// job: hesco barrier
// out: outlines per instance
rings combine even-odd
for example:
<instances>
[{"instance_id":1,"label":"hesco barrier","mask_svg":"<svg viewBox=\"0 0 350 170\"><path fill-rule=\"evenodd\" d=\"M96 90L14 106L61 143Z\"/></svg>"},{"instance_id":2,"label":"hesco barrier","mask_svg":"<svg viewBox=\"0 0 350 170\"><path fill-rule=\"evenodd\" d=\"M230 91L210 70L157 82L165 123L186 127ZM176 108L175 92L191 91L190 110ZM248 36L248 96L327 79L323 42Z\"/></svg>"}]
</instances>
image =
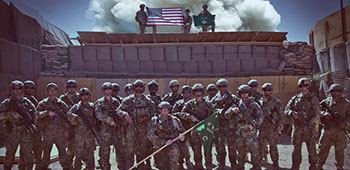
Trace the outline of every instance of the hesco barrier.
<instances>
[{"instance_id":1,"label":"hesco barrier","mask_svg":"<svg viewBox=\"0 0 350 170\"><path fill-rule=\"evenodd\" d=\"M59 87L59 94L65 93L65 82L70 79L75 79L78 83L78 88L86 87L90 89L92 93L92 99L93 101L102 96L101 85L106 81L118 83L121 89L120 94L122 97L125 96L124 89L125 84L134 82L138 78L112 79L84 78L72 78L50 77L43 77L37 79L37 95L38 99L42 99L47 97L47 93L45 89L46 85L51 82L57 83ZM242 84L246 84L250 79L255 79L259 81L261 87L263 83L269 82L274 85L274 94L278 95L289 94L293 94L297 93L297 80L304 76L259 76L255 77L254 76L250 77L224 77L229 81L229 85L228 89L235 94L238 86ZM197 83L201 83L206 86L211 83L215 83L220 77L216 78L153 78L140 79L147 83L153 80L157 80L160 85L158 93L162 95L169 91L168 84L170 80L175 79L180 82L180 87L187 84L191 86ZM148 93L147 87L145 93L149 94ZM259 89L261 90L260 86Z\"/></svg>"}]
</instances>

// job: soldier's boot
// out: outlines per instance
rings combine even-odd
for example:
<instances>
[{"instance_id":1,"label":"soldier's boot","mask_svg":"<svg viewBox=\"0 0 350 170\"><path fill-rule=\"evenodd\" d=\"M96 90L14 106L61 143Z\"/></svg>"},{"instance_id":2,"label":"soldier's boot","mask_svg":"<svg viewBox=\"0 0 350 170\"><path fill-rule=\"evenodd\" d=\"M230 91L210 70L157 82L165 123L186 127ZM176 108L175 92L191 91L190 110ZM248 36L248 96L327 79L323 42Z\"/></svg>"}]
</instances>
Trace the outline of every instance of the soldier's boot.
<instances>
[{"instance_id":1,"label":"soldier's boot","mask_svg":"<svg viewBox=\"0 0 350 170\"><path fill-rule=\"evenodd\" d=\"M274 161L273 164L273 170L279 170L279 165L278 161Z\"/></svg>"}]
</instances>

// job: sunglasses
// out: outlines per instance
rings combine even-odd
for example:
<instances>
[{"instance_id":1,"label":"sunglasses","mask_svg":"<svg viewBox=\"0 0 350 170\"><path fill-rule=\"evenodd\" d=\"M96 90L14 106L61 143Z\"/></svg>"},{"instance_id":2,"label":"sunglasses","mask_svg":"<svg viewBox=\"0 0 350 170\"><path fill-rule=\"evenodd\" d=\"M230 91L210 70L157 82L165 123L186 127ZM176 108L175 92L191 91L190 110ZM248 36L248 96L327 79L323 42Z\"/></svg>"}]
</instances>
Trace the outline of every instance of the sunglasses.
<instances>
[{"instance_id":1,"label":"sunglasses","mask_svg":"<svg viewBox=\"0 0 350 170\"><path fill-rule=\"evenodd\" d=\"M207 91L218 91L215 89L210 89Z\"/></svg>"},{"instance_id":2,"label":"sunglasses","mask_svg":"<svg viewBox=\"0 0 350 170\"><path fill-rule=\"evenodd\" d=\"M177 87L179 87L179 85L174 85L176 86L170 86L170 88Z\"/></svg>"},{"instance_id":3,"label":"sunglasses","mask_svg":"<svg viewBox=\"0 0 350 170\"><path fill-rule=\"evenodd\" d=\"M140 85L136 85L133 87L138 88L143 88L145 86Z\"/></svg>"},{"instance_id":4,"label":"sunglasses","mask_svg":"<svg viewBox=\"0 0 350 170\"><path fill-rule=\"evenodd\" d=\"M240 92L240 94L248 94L250 92L246 91L242 91L244 92Z\"/></svg>"},{"instance_id":5,"label":"sunglasses","mask_svg":"<svg viewBox=\"0 0 350 170\"><path fill-rule=\"evenodd\" d=\"M89 96L91 94L87 93L82 93L81 96Z\"/></svg>"},{"instance_id":6,"label":"sunglasses","mask_svg":"<svg viewBox=\"0 0 350 170\"><path fill-rule=\"evenodd\" d=\"M103 88L103 90L112 90L112 87L106 87L108 88Z\"/></svg>"},{"instance_id":7,"label":"sunglasses","mask_svg":"<svg viewBox=\"0 0 350 170\"><path fill-rule=\"evenodd\" d=\"M33 87L23 87L26 89L36 89Z\"/></svg>"},{"instance_id":8,"label":"sunglasses","mask_svg":"<svg viewBox=\"0 0 350 170\"><path fill-rule=\"evenodd\" d=\"M270 89L263 89L263 91L273 91Z\"/></svg>"},{"instance_id":9,"label":"sunglasses","mask_svg":"<svg viewBox=\"0 0 350 170\"><path fill-rule=\"evenodd\" d=\"M67 88L77 88L77 86L67 86Z\"/></svg>"},{"instance_id":10,"label":"sunglasses","mask_svg":"<svg viewBox=\"0 0 350 170\"><path fill-rule=\"evenodd\" d=\"M113 92L119 92L121 90L113 90Z\"/></svg>"},{"instance_id":11,"label":"sunglasses","mask_svg":"<svg viewBox=\"0 0 350 170\"><path fill-rule=\"evenodd\" d=\"M10 88L13 90L22 90L22 88Z\"/></svg>"}]
</instances>

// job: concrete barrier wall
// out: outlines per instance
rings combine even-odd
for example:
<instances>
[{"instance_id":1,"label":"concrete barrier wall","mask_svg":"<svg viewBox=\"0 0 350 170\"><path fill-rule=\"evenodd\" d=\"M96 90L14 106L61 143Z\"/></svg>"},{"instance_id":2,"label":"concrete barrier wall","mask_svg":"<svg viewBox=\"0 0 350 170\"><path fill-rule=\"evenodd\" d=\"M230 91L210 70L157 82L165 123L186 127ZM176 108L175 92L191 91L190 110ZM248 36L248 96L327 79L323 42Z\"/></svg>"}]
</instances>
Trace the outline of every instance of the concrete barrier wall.
<instances>
[{"instance_id":1,"label":"concrete barrier wall","mask_svg":"<svg viewBox=\"0 0 350 170\"><path fill-rule=\"evenodd\" d=\"M160 46L152 47L148 45L134 47L110 46L73 46L69 47L70 66L73 76L90 77L97 77L109 75L114 77L137 76L141 77L168 76L222 76L253 76L270 75L272 74L262 72L266 69L277 69L281 61L280 56L280 46L249 46L227 45L194 45Z\"/></svg>"}]
</instances>

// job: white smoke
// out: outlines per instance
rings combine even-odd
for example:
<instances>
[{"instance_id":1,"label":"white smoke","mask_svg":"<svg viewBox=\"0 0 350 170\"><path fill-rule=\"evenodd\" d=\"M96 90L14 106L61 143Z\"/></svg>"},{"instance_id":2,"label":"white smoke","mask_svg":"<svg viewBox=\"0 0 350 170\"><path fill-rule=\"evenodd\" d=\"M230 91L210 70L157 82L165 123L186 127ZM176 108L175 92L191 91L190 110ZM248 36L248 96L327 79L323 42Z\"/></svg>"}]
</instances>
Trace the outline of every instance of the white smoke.
<instances>
[{"instance_id":1,"label":"white smoke","mask_svg":"<svg viewBox=\"0 0 350 170\"><path fill-rule=\"evenodd\" d=\"M183 7L183 9L189 8L191 11L190 15L196 15L201 12L203 4L208 4L209 8L207 9L214 15L216 15L216 31L277 31L277 27L281 21L281 17L270 3L269 1L261 0L205 0L207 1L199 0L132 0L134 1L126 0L91 0L90 3L89 12L93 13L95 21L93 31L104 31L110 33L134 33L138 32L138 24L135 20L135 14L139 9L139 5L143 3L148 7L152 8L171 7ZM177 30L172 27L167 27L166 31L170 32L179 31L179 27ZM191 32L197 32L201 29L195 27L193 22Z\"/></svg>"}]
</instances>

